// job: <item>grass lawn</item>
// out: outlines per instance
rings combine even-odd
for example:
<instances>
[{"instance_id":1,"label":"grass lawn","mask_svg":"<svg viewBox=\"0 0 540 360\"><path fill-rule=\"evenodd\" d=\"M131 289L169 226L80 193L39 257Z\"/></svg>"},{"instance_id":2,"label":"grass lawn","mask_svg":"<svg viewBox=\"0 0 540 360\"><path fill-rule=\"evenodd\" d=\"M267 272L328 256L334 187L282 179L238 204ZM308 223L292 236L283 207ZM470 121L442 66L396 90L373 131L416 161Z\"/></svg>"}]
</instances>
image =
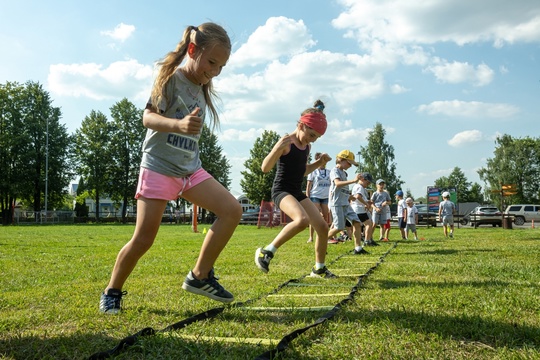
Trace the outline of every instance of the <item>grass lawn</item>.
<instances>
[{"instance_id":1,"label":"grass lawn","mask_svg":"<svg viewBox=\"0 0 540 360\"><path fill-rule=\"evenodd\" d=\"M444 239L441 228L419 228L419 237L426 240L415 242L391 242L367 248L371 255L360 256L348 255L354 246L349 242L328 246L327 266L341 278L333 280L307 278L300 280L301 286L287 286L273 293L284 282L307 275L314 261L313 244L306 244L307 230L277 251L268 275L260 272L253 263L255 248L268 244L279 230L240 225L215 266L221 284L235 295L237 301L248 301L251 308L228 306L216 317L194 323L182 329L140 338L135 345L120 353L115 359L253 359L271 349L288 333L311 324L327 311L316 307L334 306L346 297L361 276L380 263L362 282L354 299L341 308L333 318L299 336L278 358L287 359L540 359L540 229L458 228L454 240ZM157 330L223 304L181 290L181 283L197 258L203 234L192 233L189 226L164 224L154 245L140 261L125 285L124 312L117 316L99 314L98 308L99 297L107 282L118 251L131 237L134 225L14 226L0 227L0 359L85 359L95 353L113 348L122 339L149 326ZM391 239L397 239L398 230L391 230Z\"/></svg>"}]
</instances>

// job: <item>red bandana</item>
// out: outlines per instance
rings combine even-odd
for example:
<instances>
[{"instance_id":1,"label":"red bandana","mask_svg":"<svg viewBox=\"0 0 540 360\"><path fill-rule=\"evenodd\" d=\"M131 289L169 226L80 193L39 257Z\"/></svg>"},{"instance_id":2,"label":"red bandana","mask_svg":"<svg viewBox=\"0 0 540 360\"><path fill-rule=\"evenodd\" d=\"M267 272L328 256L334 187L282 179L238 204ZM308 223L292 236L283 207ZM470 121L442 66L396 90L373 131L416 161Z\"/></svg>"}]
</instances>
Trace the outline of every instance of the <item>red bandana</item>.
<instances>
[{"instance_id":1,"label":"red bandana","mask_svg":"<svg viewBox=\"0 0 540 360\"><path fill-rule=\"evenodd\" d=\"M308 113L300 117L300 122L301 122L314 130L322 136L325 132L327 128L326 116L322 113L314 112L316 113Z\"/></svg>"}]
</instances>

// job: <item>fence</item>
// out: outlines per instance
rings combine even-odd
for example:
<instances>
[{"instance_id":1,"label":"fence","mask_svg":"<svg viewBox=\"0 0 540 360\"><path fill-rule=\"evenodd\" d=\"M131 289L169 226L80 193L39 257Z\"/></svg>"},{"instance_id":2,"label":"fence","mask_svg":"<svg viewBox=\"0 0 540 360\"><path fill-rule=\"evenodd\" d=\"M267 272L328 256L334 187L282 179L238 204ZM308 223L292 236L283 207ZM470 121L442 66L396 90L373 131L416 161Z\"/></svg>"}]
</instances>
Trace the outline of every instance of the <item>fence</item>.
<instances>
[{"instance_id":1,"label":"fence","mask_svg":"<svg viewBox=\"0 0 540 360\"><path fill-rule=\"evenodd\" d=\"M32 211L15 211L13 219L13 223L17 225L22 225L26 224L30 225L37 224L70 224L74 223L75 215L74 211L40 211L36 212Z\"/></svg>"}]
</instances>

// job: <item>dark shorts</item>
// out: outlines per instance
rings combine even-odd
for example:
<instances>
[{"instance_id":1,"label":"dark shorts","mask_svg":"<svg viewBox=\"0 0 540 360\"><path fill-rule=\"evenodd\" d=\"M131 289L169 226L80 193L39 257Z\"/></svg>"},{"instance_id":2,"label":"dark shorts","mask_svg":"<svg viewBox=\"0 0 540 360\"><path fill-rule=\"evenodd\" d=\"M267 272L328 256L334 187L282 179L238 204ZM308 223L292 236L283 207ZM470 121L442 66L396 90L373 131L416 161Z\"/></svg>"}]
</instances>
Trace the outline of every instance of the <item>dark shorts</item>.
<instances>
[{"instance_id":1,"label":"dark shorts","mask_svg":"<svg viewBox=\"0 0 540 360\"><path fill-rule=\"evenodd\" d=\"M286 195L291 195L299 202L303 201L303 200L307 199L307 196L302 192L295 193L283 192L277 192L272 194L272 199L274 203L274 205L280 208L280 203L284 197L288 196Z\"/></svg>"},{"instance_id":2,"label":"dark shorts","mask_svg":"<svg viewBox=\"0 0 540 360\"><path fill-rule=\"evenodd\" d=\"M401 229L405 229L407 224L405 219L403 217L399 217L398 220L398 227Z\"/></svg>"},{"instance_id":3,"label":"dark shorts","mask_svg":"<svg viewBox=\"0 0 540 360\"><path fill-rule=\"evenodd\" d=\"M358 214L358 216L361 222L363 223L370 219L369 215L367 214L369 213L360 213L362 214Z\"/></svg>"}]
</instances>

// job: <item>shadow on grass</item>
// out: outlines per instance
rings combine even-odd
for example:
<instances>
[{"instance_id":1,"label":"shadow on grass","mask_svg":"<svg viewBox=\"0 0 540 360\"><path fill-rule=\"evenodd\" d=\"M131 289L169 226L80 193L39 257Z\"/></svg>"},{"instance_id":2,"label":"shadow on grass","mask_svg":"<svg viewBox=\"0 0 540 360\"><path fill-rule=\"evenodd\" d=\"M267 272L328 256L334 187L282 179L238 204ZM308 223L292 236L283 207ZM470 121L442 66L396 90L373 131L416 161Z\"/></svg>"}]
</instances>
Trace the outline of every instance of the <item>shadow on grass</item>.
<instances>
[{"instance_id":1,"label":"shadow on grass","mask_svg":"<svg viewBox=\"0 0 540 360\"><path fill-rule=\"evenodd\" d=\"M93 349L97 352L102 348L112 347L116 340L105 336L97 335L91 335L78 333L67 336L63 336L51 338L32 336L23 336L17 335L12 338L5 339L4 336L0 341L0 357L10 359L20 360L25 359L86 359L90 356Z\"/></svg>"},{"instance_id":2,"label":"shadow on grass","mask_svg":"<svg viewBox=\"0 0 540 360\"><path fill-rule=\"evenodd\" d=\"M109 359L192 359L196 360L205 359L251 359L271 349L271 346L259 344L231 343L207 340L186 339L174 335L186 333L182 331L173 331L173 332L139 338L135 344L123 350L119 354ZM43 338L32 336L0 340L0 358L19 360L25 359L56 360L65 360L87 359L96 353L109 350L118 344L119 339L114 339L109 337L97 335L74 334L69 336L50 338ZM287 351L287 355L292 354Z\"/></svg>"},{"instance_id":3,"label":"shadow on grass","mask_svg":"<svg viewBox=\"0 0 540 360\"><path fill-rule=\"evenodd\" d=\"M512 321L506 322L496 321L476 316L471 316L464 314L456 316L427 314L421 311L417 312L404 309L392 309L388 311L377 311L358 313L346 312L341 315L349 320L355 320L361 323L378 323L382 321L389 321L399 328L425 334L435 334L446 339L482 342L494 348L520 349L525 347L540 348L540 328L521 325Z\"/></svg>"}]
</instances>

